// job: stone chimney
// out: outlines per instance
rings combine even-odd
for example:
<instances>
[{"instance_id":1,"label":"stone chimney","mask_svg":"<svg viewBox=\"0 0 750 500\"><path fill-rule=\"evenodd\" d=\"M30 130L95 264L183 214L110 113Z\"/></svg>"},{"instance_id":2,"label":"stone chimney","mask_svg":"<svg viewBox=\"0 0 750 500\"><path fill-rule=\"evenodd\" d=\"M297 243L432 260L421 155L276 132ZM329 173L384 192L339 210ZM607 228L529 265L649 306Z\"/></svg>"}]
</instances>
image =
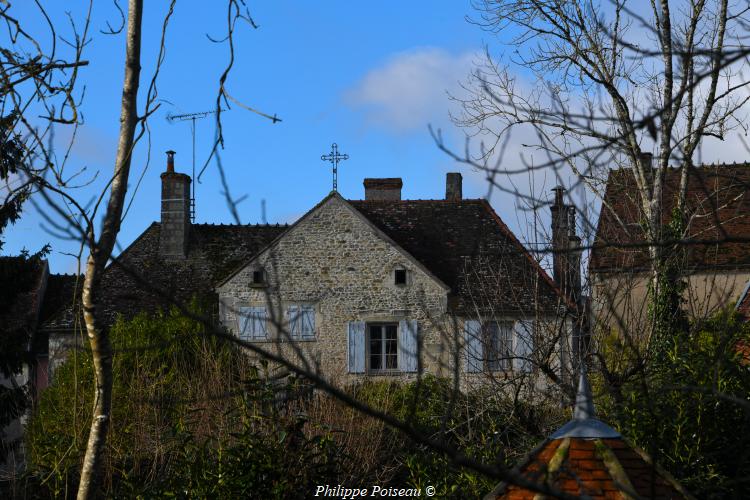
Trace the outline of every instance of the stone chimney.
<instances>
[{"instance_id":1,"label":"stone chimney","mask_svg":"<svg viewBox=\"0 0 750 500\"><path fill-rule=\"evenodd\" d=\"M454 172L446 174L446 192L445 199L449 201L458 201L462 200L462 175L459 173Z\"/></svg>"},{"instance_id":2,"label":"stone chimney","mask_svg":"<svg viewBox=\"0 0 750 500\"><path fill-rule=\"evenodd\" d=\"M174 167L174 159L175 151L166 151L167 157L167 170L161 174L162 185L161 196L161 224L159 244L159 252L162 257L175 258L185 258L187 254L188 242L190 227L190 187L191 179L188 175L175 172Z\"/></svg>"},{"instance_id":3,"label":"stone chimney","mask_svg":"<svg viewBox=\"0 0 750 500\"><path fill-rule=\"evenodd\" d=\"M363 183L365 188L365 200L372 201L401 201L401 190L403 183L401 178L366 178Z\"/></svg>"}]
</instances>

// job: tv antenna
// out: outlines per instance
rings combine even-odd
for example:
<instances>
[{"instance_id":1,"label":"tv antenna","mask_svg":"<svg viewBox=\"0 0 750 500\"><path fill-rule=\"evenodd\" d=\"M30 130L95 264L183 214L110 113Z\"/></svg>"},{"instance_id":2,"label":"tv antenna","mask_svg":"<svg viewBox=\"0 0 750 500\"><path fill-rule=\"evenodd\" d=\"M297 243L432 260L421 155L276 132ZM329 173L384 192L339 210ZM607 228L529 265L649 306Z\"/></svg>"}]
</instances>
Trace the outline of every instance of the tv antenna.
<instances>
[{"instance_id":1,"label":"tv antenna","mask_svg":"<svg viewBox=\"0 0 750 500\"><path fill-rule=\"evenodd\" d=\"M191 184L192 188L192 192L190 202L190 214L191 222L195 223L195 202L196 198L195 193L195 186L197 181L195 177L196 145L195 139L196 131L196 120L205 118L210 115L215 114L219 111L225 112L227 110L222 109L205 111L175 115L168 113L166 118L168 122L183 121L191 121L192 147L192 180Z\"/></svg>"}]
</instances>

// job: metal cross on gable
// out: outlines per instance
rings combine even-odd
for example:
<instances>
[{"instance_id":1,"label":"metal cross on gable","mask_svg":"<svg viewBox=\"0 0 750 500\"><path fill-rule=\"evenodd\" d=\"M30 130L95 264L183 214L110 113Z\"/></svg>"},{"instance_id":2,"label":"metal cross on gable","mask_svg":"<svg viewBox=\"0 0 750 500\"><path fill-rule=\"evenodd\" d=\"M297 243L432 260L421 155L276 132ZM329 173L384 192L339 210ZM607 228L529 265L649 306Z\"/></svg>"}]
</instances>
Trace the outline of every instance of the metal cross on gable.
<instances>
[{"instance_id":1,"label":"metal cross on gable","mask_svg":"<svg viewBox=\"0 0 750 500\"><path fill-rule=\"evenodd\" d=\"M338 147L336 143L333 143L332 146L331 153L327 155L321 155L321 160L325 161L329 161L333 166L333 191L337 191L337 176L338 164L340 161L349 159L348 154L340 154L338 151Z\"/></svg>"}]
</instances>

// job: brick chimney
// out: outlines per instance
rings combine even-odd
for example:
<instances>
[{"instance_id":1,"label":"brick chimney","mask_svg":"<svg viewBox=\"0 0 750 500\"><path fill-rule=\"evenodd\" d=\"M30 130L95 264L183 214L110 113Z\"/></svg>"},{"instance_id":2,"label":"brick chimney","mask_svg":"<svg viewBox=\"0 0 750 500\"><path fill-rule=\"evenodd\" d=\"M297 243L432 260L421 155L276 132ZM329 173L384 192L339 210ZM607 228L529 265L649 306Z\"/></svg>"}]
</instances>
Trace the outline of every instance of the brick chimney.
<instances>
[{"instance_id":1,"label":"brick chimney","mask_svg":"<svg viewBox=\"0 0 750 500\"><path fill-rule=\"evenodd\" d=\"M567 294L568 282L567 278L568 258L568 228L569 218L567 208L564 202L564 197L565 189L561 186L557 186L552 190L554 193L554 201L551 207L551 219L553 262L553 278L562 291Z\"/></svg>"},{"instance_id":2,"label":"brick chimney","mask_svg":"<svg viewBox=\"0 0 750 500\"><path fill-rule=\"evenodd\" d=\"M161 174L162 185L161 196L161 224L159 244L159 252L162 257L177 258L184 258L187 254L188 242L190 227L190 187L191 179L188 175L175 172L174 167L174 159L175 151L166 151L167 157L167 170Z\"/></svg>"},{"instance_id":3,"label":"brick chimney","mask_svg":"<svg viewBox=\"0 0 750 500\"><path fill-rule=\"evenodd\" d=\"M363 183L365 188L365 200L374 201L401 201L401 190L403 183L401 178L366 178Z\"/></svg>"},{"instance_id":4,"label":"brick chimney","mask_svg":"<svg viewBox=\"0 0 750 500\"><path fill-rule=\"evenodd\" d=\"M446 173L446 192L445 199L449 201L460 201L462 198L462 175L456 172Z\"/></svg>"}]
</instances>

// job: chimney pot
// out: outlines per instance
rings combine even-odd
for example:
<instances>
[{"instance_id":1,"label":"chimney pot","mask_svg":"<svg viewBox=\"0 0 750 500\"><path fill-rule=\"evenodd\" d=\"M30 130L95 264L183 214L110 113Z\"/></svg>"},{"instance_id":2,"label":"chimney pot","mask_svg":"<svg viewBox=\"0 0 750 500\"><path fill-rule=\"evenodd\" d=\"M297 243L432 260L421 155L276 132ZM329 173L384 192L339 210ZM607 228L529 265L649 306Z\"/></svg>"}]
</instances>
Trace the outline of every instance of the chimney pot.
<instances>
[{"instance_id":1,"label":"chimney pot","mask_svg":"<svg viewBox=\"0 0 750 500\"><path fill-rule=\"evenodd\" d=\"M168 150L167 152L166 150L167 158L167 170L165 171L172 173L174 172L174 156L176 152L172 150Z\"/></svg>"},{"instance_id":2,"label":"chimney pot","mask_svg":"<svg viewBox=\"0 0 750 500\"><path fill-rule=\"evenodd\" d=\"M460 201L462 198L462 175L456 172L446 173L446 192L445 199L451 201Z\"/></svg>"},{"instance_id":3,"label":"chimney pot","mask_svg":"<svg viewBox=\"0 0 750 500\"><path fill-rule=\"evenodd\" d=\"M363 183L365 190L365 200L372 201L401 201L401 190L403 183L401 178L366 178Z\"/></svg>"}]
</instances>

